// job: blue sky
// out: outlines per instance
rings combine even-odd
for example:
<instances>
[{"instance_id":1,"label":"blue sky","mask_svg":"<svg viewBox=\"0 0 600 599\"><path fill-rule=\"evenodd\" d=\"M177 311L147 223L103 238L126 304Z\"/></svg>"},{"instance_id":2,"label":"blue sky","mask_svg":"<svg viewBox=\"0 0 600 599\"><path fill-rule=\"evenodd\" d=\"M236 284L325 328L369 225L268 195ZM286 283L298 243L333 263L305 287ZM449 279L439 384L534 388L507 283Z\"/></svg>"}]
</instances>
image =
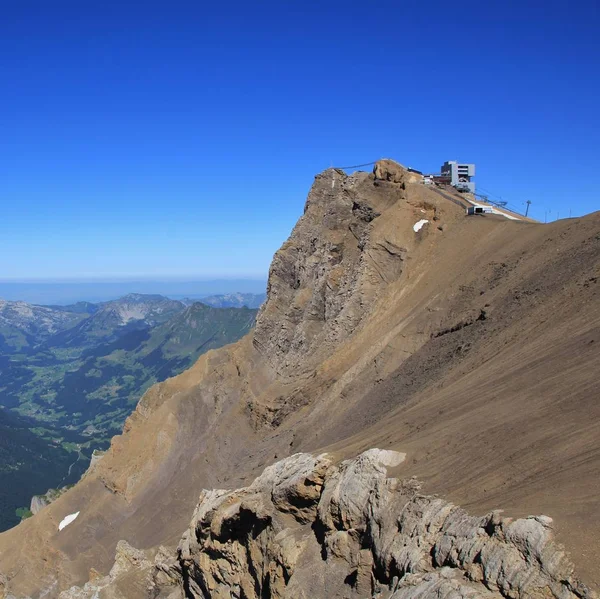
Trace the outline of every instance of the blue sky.
<instances>
[{"instance_id":1,"label":"blue sky","mask_svg":"<svg viewBox=\"0 0 600 599\"><path fill-rule=\"evenodd\" d=\"M477 184L519 207L529 198L533 217L580 215L600 208L595 176L599 160L599 15L595 2L269 2L170 2L4 0L0 30L0 279L265 277L273 253L286 238L301 212L314 175L327 167L368 162L386 156L427 171L436 171L445 159L477 163Z\"/></svg>"}]
</instances>

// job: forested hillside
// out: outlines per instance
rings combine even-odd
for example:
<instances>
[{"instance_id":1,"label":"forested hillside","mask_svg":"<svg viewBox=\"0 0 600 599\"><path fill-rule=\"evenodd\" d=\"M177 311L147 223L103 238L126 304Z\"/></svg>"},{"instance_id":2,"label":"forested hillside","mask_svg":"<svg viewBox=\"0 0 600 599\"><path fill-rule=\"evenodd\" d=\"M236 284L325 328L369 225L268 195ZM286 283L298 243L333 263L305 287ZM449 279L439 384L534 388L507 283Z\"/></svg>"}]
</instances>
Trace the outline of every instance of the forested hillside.
<instances>
[{"instance_id":1,"label":"forested hillside","mask_svg":"<svg viewBox=\"0 0 600 599\"><path fill-rule=\"evenodd\" d=\"M112 436L121 430L125 420L147 388L185 370L203 353L238 340L252 328L257 311L246 308L217 308L196 302L190 305L161 296L132 294L118 300L96 304L84 302L69 306L38 306L17 302L2 302L0 308L0 424L0 531L17 523L16 509L28 507L31 495L44 493L48 488L75 482L87 466L93 450L106 448Z\"/></svg>"}]
</instances>

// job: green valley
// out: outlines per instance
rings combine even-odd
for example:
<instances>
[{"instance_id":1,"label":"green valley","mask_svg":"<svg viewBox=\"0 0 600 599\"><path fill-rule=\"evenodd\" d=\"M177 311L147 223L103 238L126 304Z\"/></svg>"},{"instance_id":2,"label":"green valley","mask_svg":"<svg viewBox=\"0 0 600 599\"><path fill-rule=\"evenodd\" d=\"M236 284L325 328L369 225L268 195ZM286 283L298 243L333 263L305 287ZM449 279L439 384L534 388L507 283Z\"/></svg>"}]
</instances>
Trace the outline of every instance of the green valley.
<instances>
[{"instance_id":1,"label":"green valley","mask_svg":"<svg viewBox=\"0 0 600 599\"><path fill-rule=\"evenodd\" d=\"M0 530L17 523L20 515L27 514L30 496L43 493L49 488L75 482L86 468L93 451L106 448L112 436L119 433L125 420L141 396L151 385L186 370L202 353L238 340L253 327L257 310L244 307L218 308L198 302L183 302L156 295L131 294L120 299L100 304L83 303L72 306L31 306L22 302L0 302L0 505Z\"/></svg>"}]
</instances>

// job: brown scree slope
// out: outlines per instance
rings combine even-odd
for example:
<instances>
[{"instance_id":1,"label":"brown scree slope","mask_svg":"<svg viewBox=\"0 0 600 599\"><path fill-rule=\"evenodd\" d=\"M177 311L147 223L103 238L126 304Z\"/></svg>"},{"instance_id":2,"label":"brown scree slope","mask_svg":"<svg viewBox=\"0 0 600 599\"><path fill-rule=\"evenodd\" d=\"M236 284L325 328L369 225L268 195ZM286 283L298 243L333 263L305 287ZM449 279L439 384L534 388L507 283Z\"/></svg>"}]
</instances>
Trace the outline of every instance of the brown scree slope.
<instances>
[{"instance_id":1,"label":"brown scree slope","mask_svg":"<svg viewBox=\"0 0 600 599\"><path fill-rule=\"evenodd\" d=\"M559 541L567 545L581 578L594 589L600 585L600 399L598 389L600 366L600 213L545 225L511 221L498 217L465 217L463 209L416 182L399 167L384 164L378 180L366 172L348 176L332 168L317 176L301 219L274 259L269 274L268 299L259 316L255 331L238 343L204 355L190 370L149 389L106 456L78 485L38 514L0 537L0 568L6 589L14 594L53 597L62 589L87 581L90 567L106 573L112 564L116 542L123 538L138 548L177 543L187 527L202 488L235 488L249 481L270 463L297 451L327 451L337 457L353 456L372 446L406 452L407 458L393 475L421 479L427 492L439 494L478 514L500 507L513 516L544 513L555 519ZM78 519L59 533L58 524L66 515L79 511ZM417 233L412 226L421 218L430 221Z\"/></svg>"}]
</instances>

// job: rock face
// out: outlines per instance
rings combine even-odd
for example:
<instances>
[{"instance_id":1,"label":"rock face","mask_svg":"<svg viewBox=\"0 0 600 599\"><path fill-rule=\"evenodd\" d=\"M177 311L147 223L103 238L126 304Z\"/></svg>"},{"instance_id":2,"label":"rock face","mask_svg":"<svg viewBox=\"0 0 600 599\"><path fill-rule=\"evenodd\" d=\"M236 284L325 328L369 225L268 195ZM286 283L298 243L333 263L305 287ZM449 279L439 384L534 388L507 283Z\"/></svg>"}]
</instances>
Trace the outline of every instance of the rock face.
<instances>
[{"instance_id":1,"label":"rock face","mask_svg":"<svg viewBox=\"0 0 600 599\"><path fill-rule=\"evenodd\" d=\"M31 513L35 515L42 509L50 503L45 495L37 495L32 497L30 505L30 509Z\"/></svg>"},{"instance_id":2,"label":"rock face","mask_svg":"<svg viewBox=\"0 0 600 599\"><path fill-rule=\"evenodd\" d=\"M303 216L294 229L290 238L275 255L270 268L268 283L268 299L259 312L253 341L254 345L280 375L297 377L314 368L338 345L355 331L387 284L400 276L406 249L384 236L372 235L372 222L391 206L405 200L405 190L395 183L383 189L375 189L373 175L362 172L349 176L335 169L329 169L317 176L307 200ZM396 163L394 183L400 182L406 171Z\"/></svg>"},{"instance_id":3,"label":"rock face","mask_svg":"<svg viewBox=\"0 0 600 599\"><path fill-rule=\"evenodd\" d=\"M378 180L390 181L396 183L402 184L405 183L407 176L407 171L401 165L394 161L389 159L382 159L375 164L373 171L374 176Z\"/></svg>"},{"instance_id":4,"label":"rock face","mask_svg":"<svg viewBox=\"0 0 600 599\"><path fill-rule=\"evenodd\" d=\"M69 486L67 486L57 489L49 489L45 494L41 495L36 495L32 497L30 505L30 511L35 515L42 509L56 500L70 488Z\"/></svg>"},{"instance_id":5,"label":"rock face","mask_svg":"<svg viewBox=\"0 0 600 599\"><path fill-rule=\"evenodd\" d=\"M114 567L107 578L62 593L61 599L130 596L116 593L115 588L129 578L145 579L145 592L135 596L209 599L248 598L298 599L322 597L411 599L431 597L454 599L487 597L575 599L594 595L575 579L570 561L560 547L553 543L552 519L542 516L512 520L495 511L479 518L442 499L422 494L416 479L402 480L387 477L386 466L397 466L405 456L396 452L371 449L336 466L327 455L296 454L267 468L250 486L232 491L216 490L204 491L175 557L162 548L153 559L120 542Z\"/></svg>"}]
</instances>

